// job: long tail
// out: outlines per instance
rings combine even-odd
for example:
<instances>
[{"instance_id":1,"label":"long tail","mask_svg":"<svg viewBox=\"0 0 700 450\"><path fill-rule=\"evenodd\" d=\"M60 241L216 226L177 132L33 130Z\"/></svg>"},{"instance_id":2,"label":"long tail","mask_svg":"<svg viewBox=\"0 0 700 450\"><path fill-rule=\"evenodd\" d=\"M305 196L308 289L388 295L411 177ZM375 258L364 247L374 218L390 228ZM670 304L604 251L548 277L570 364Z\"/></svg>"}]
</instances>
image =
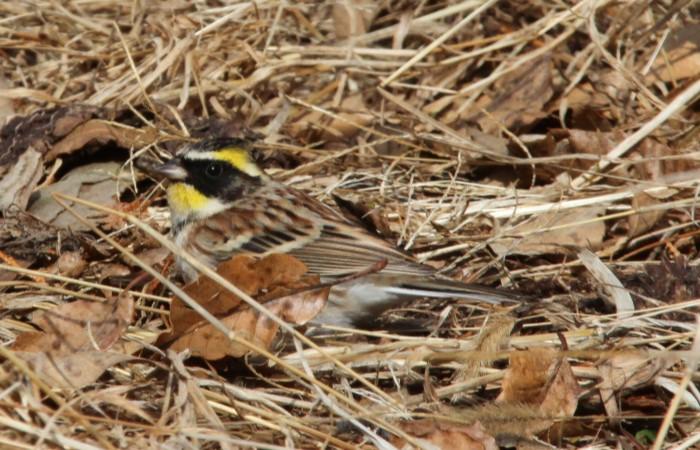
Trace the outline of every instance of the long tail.
<instances>
[{"instance_id":1,"label":"long tail","mask_svg":"<svg viewBox=\"0 0 700 450\"><path fill-rule=\"evenodd\" d=\"M435 298L456 298L478 302L482 302L491 304L516 303L522 300L515 292L509 291L503 289L493 288L477 285L462 283L457 281L446 279L415 279L414 277L394 286L389 286L384 288L389 292L399 295L418 298L422 297Z\"/></svg>"},{"instance_id":2,"label":"long tail","mask_svg":"<svg viewBox=\"0 0 700 450\"><path fill-rule=\"evenodd\" d=\"M312 321L318 323L354 327L367 327L384 311L416 299L423 298L446 299L450 298L490 304L501 304L505 303L516 304L521 302L522 298L512 291L462 283L457 281L422 276L394 275L384 275L380 273L334 286L331 291L329 303L321 314Z\"/></svg>"}]
</instances>

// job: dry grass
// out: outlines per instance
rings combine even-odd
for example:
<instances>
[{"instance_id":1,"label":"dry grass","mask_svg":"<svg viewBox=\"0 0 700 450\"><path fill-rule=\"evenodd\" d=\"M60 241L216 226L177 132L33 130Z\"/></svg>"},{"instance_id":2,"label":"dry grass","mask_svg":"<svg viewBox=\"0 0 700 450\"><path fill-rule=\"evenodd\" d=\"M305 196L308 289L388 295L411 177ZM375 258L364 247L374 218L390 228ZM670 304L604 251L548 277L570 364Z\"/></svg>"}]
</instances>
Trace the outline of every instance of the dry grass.
<instances>
[{"instance_id":1,"label":"dry grass","mask_svg":"<svg viewBox=\"0 0 700 450\"><path fill-rule=\"evenodd\" d=\"M0 345L0 446L11 448L357 448L391 448L387 436L401 436L418 446L407 425L419 417L441 417L452 402L452 418L470 425L477 416L495 435L518 434L524 419L510 407L483 409L502 390L508 359L518 349L553 348L569 362L582 390L575 417L558 417L566 424L559 436L539 436L560 447L640 446L642 434L650 430L653 448L690 448L700 443L697 357L700 353L697 316L700 299L696 213L700 69L688 76L669 44L681 30L698 30L700 11L692 2L525 1L395 2L380 7L369 1L308 2L124 2L2 2L0 11L0 115L27 114L53 106L91 105L98 108L94 116L133 133L112 143L85 142L65 154L44 159L41 180L46 187L86 159L117 159L130 182L114 221L96 226L89 216L80 238L98 250L86 257L89 267L74 277L50 268L51 257L23 268L23 252L2 240ZM155 270L143 250L168 244L158 232L168 232L162 188L147 182L133 169L133 158L144 153L166 154L179 139L212 135L254 135L271 174L331 205L336 194L369 211L374 225L404 249L458 279L515 288L533 297L530 306L516 310L475 310L455 303L420 303L386 315L387 324L408 316L425 322L423 333L321 329L313 342L290 328L286 344L239 361L206 363L153 346L167 319L168 292L140 282L126 288L136 301L136 317L121 341L142 345L139 357L112 367L97 381L77 390L49 386L8 347L20 332L31 330L29 314L77 299L101 299L124 293L124 286L99 273L115 265L127 266L131 283L142 267L176 293L178 287ZM598 263L583 264L582 248L591 248ZM41 254L62 249L54 234ZM633 369L618 369L623 358ZM51 136L49 149L62 138ZM5 230L14 223L6 213Z\"/></svg>"}]
</instances>

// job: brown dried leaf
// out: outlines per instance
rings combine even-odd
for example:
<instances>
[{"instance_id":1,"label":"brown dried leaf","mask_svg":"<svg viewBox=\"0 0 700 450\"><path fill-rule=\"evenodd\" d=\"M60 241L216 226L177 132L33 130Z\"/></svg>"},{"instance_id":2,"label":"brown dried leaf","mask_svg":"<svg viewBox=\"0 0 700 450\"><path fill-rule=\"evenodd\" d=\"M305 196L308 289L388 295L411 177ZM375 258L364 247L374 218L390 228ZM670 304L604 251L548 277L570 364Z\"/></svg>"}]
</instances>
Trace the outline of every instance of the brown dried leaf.
<instances>
[{"instance_id":1,"label":"brown dried leaf","mask_svg":"<svg viewBox=\"0 0 700 450\"><path fill-rule=\"evenodd\" d=\"M635 159L640 160L640 163L634 165L630 171L636 178L644 180L658 180L666 175L697 169L700 165L695 158L688 157L684 158L668 158L672 155L680 153L673 150L667 145L653 139L644 139L630 156L630 159Z\"/></svg>"},{"instance_id":2,"label":"brown dried leaf","mask_svg":"<svg viewBox=\"0 0 700 450\"><path fill-rule=\"evenodd\" d=\"M582 125L580 111L595 111L599 116L585 128L592 131L606 130L610 129L608 121L617 121L622 113L619 107L629 99L632 88L630 81L625 75L614 69L590 72L589 81L580 83L567 95L564 103L573 110L573 115L578 116L576 122ZM551 106L551 113L557 113L561 102ZM596 123L603 123L603 128L595 127Z\"/></svg>"},{"instance_id":3,"label":"brown dried leaf","mask_svg":"<svg viewBox=\"0 0 700 450\"><path fill-rule=\"evenodd\" d=\"M562 359L557 362L556 372L548 384L544 398L540 405L540 411L552 417L572 417L577 409L578 399L582 391L574 375L571 367L568 361Z\"/></svg>"},{"instance_id":4,"label":"brown dried leaf","mask_svg":"<svg viewBox=\"0 0 700 450\"><path fill-rule=\"evenodd\" d=\"M38 191L38 197L29 207L28 211L41 220L57 227L65 228L69 227L73 230L89 230L88 226L82 223L55 201L52 194L59 193L88 200L106 206L115 206L118 202L117 195L125 190L129 185L130 177L128 172L122 170L121 164L116 162L103 162L79 166L69 172L57 182L42 188ZM109 216L98 212L86 206L73 204L74 211L85 218L102 223L106 221Z\"/></svg>"},{"instance_id":5,"label":"brown dried leaf","mask_svg":"<svg viewBox=\"0 0 700 450\"><path fill-rule=\"evenodd\" d=\"M80 300L61 305L51 310L36 314L33 321L44 333L31 332L19 334L13 346L13 350L29 352L45 352L50 351L54 358L83 351L91 351L97 349L103 351L111 347L123 334L127 327L131 323L134 309L133 300L130 296L121 296L111 300L107 300L103 302Z\"/></svg>"},{"instance_id":6,"label":"brown dried leaf","mask_svg":"<svg viewBox=\"0 0 700 450\"><path fill-rule=\"evenodd\" d=\"M79 251L70 251L62 252L57 261L46 270L50 273L57 273L64 276L75 278L79 276L84 271L87 266L87 261L86 261L82 251L78 250Z\"/></svg>"},{"instance_id":7,"label":"brown dried leaf","mask_svg":"<svg viewBox=\"0 0 700 450\"><path fill-rule=\"evenodd\" d=\"M630 352L618 353L607 359L601 362L598 368L602 378L601 385L616 391L626 390L630 390L649 385L653 383L655 379L668 365L668 361L662 358L652 358L648 355L642 352L628 351Z\"/></svg>"},{"instance_id":8,"label":"brown dried leaf","mask_svg":"<svg viewBox=\"0 0 700 450\"><path fill-rule=\"evenodd\" d=\"M664 43L664 51L657 57L652 66L652 70L647 77L647 82L653 82L659 80L666 82L676 81L688 78L693 78L700 75L700 24L690 24L682 28L673 31L669 36Z\"/></svg>"},{"instance_id":9,"label":"brown dried leaf","mask_svg":"<svg viewBox=\"0 0 700 450\"><path fill-rule=\"evenodd\" d=\"M478 421L469 426L430 419L412 421L400 425L404 430L421 444L421 448L431 448L445 450L495 450L499 448L496 444L494 437L487 433ZM394 436L390 442L399 449L413 449L404 439Z\"/></svg>"},{"instance_id":10,"label":"brown dried leaf","mask_svg":"<svg viewBox=\"0 0 700 450\"><path fill-rule=\"evenodd\" d=\"M170 255L169 250L164 247L157 247L155 248L151 248L145 249L137 253L136 256L143 262L148 265L152 267L158 267L163 265Z\"/></svg>"},{"instance_id":11,"label":"brown dried leaf","mask_svg":"<svg viewBox=\"0 0 700 450\"><path fill-rule=\"evenodd\" d=\"M579 153L600 155L604 155L614 148L617 143L624 139L624 135L620 132L603 133L599 132L582 130L571 129L565 131L567 137L571 145L571 149L565 153Z\"/></svg>"},{"instance_id":12,"label":"brown dried leaf","mask_svg":"<svg viewBox=\"0 0 700 450\"><path fill-rule=\"evenodd\" d=\"M70 132L78 125L104 112L100 108L88 106L74 106L45 109L40 110L28 116L18 116L14 117L0 129L0 170L14 165L21 154L30 149L45 155L53 143Z\"/></svg>"},{"instance_id":13,"label":"brown dried leaf","mask_svg":"<svg viewBox=\"0 0 700 450\"><path fill-rule=\"evenodd\" d=\"M82 148L89 143L95 141L104 144L114 140L121 148L139 148L157 141L158 135L158 131L151 128L140 129L128 127L124 125L97 119L93 119L81 124L73 129L71 133L58 142L46 153L45 158L48 161Z\"/></svg>"},{"instance_id":14,"label":"brown dried leaf","mask_svg":"<svg viewBox=\"0 0 700 450\"><path fill-rule=\"evenodd\" d=\"M70 106L57 108L44 109L24 117L13 117L0 130L0 210L6 209L13 204L24 210L27 206L29 196L36 187L43 171L43 163L54 159L59 156L76 151L92 141L104 142L115 141L122 147L127 148L141 147L155 141L158 136L157 130L149 129L135 129L92 118L106 115L106 111L100 108L87 106Z\"/></svg>"},{"instance_id":15,"label":"brown dried leaf","mask_svg":"<svg viewBox=\"0 0 700 450\"><path fill-rule=\"evenodd\" d=\"M62 246L66 248L81 248L82 244L79 239L74 236L62 234L60 246L57 241L59 235L58 230L37 219L29 213L13 209L3 212L4 216L0 221L0 250L6 254L29 266L38 259L49 260L56 257L56 248Z\"/></svg>"},{"instance_id":16,"label":"brown dried leaf","mask_svg":"<svg viewBox=\"0 0 700 450\"><path fill-rule=\"evenodd\" d=\"M295 258L288 255L272 254L259 261L250 256L240 255L222 263L217 267L217 272L247 294L253 296L260 294L263 290L274 289L276 285L287 284L302 277L307 270L305 265ZM233 312L242 302L239 298L221 287L209 278L199 278L182 289L214 316L222 317ZM174 298L171 307L171 319L173 330L170 336L163 338L170 339L178 337L195 324L202 320L199 315L184 304L181 300Z\"/></svg>"},{"instance_id":17,"label":"brown dried leaf","mask_svg":"<svg viewBox=\"0 0 700 450\"><path fill-rule=\"evenodd\" d=\"M503 380L502 391L498 398L501 402L537 404L541 403L545 395L545 388L552 375L549 371L556 358L556 351L551 349L535 348L530 350L513 352L510 358L509 365Z\"/></svg>"},{"instance_id":18,"label":"brown dried leaf","mask_svg":"<svg viewBox=\"0 0 700 450\"><path fill-rule=\"evenodd\" d=\"M510 365L505 374L502 386L502 391L497 400L505 403L539 405L540 412L548 417L555 418L568 417L574 414L581 390L574 376L570 365L565 359L557 357L557 350L536 348L525 351L514 352L510 359ZM548 428L554 422L550 421L533 421L528 434L534 434Z\"/></svg>"},{"instance_id":19,"label":"brown dried leaf","mask_svg":"<svg viewBox=\"0 0 700 450\"><path fill-rule=\"evenodd\" d=\"M52 143L72 130L76 126L101 111L94 107L72 106L40 110L30 115L13 117L0 130L0 210L4 210L13 204L24 210L28 203L29 197L37 185L43 171L43 160Z\"/></svg>"},{"instance_id":20,"label":"brown dried leaf","mask_svg":"<svg viewBox=\"0 0 700 450\"><path fill-rule=\"evenodd\" d=\"M553 180L560 176L562 170L573 169L572 176L578 175L581 170L588 170L596 161L585 157L578 159L568 157L576 154L590 155L588 154L601 155L607 154L616 144L624 138L624 134L620 132L604 132L575 129L552 129L547 134L545 139L530 148L533 156L568 156L555 167L542 167L537 169L540 178Z\"/></svg>"},{"instance_id":21,"label":"brown dried leaf","mask_svg":"<svg viewBox=\"0 0 700 450\"><path fill-rule=\"evenodd\" d=\"M22 210L26 209L31 194L37 185L41 177L43 170L43 166L40 153L31 148L25 151L16 158L10 166L0 166L0 210L5 210L13 205Z\"/></svg>"},{"instance_id":22,"label":"brown dried leaf","mask_svg":"<svg viewBox=\"0 0 700 450\"><path fill-rule=\"evenodd\" d=\"M332 12L333 22L335 26L335 35L338 40L342 40L352 36L357 36L365 33L368 29L374 16L379 6L376 2L368 0L339 0L333 3Z\"/></svg>"},{"instance_id":23,"label":"brown dried leaf","mask_svg":"<svg viewBox=\"0 0 700 450\"><path fill-rule=\"evenodd\" d=\"M125 277L129 275L131 271L126 265L115 263L101 264L98 278L101 280L111 277Z\"/></svg>"},{"instance_id":24,"label":"brown dried leaf","mask_svg":"<svg viewBox=\"0 0 700 450\"><path fill-rule=\"evenodd\" d=\"M653 228L654 225L660 220L664 213L664 211L659 209L640 213L633 214L627 219L629 230L627 234L630 238L637 236ZM643 192L637 192L632 199L631 205L634 210L661 204L661 202L655 198Z\"/></svg>"},{"instance_id":25,"label":"brown dried leaf","mask_svg":"<svg viewBox=\"0 0 700 450\"><path fill-rule=\"evenodd\" d=\"M321 282L317 275L306 275L307 269L303 263L289 254L273 254L258 260L246 255L239 255L223 263L217 268L217 272L249 295L254 297L286 322L297 324L303 324L315 317L324 308L330 288L312 288ZM278 330L277 324L246 305L236 296L227 291L208 278L200 278L183 289L212 314L222 318L222 322L246 339L266 348L272 343ZM213 360L227 356L241 356L248 352L247 348L233 342L202 320L200 316L177 299L173 299L171 310L172 334L162 337L161 343L174 341L170 347L175 350L190 349L194 355Z\"/></svg>"},{"instance_id":26,"label":"brown dried leaf","mask_svg":"<svg viewBox=\"0 0 700 450\"><path fill-rule=\"evenodd\" d=\"M171 350L180 351L188 348L194 356L198 356L210 360L217 360L226 356L241 357L249 352L249 348L236 342L232 342L224 335L215 329L211 324L204 323L191 329L170 346ZM313 289L266 302L264 306L286 322L299 325L303 324L314 318L324 307L328 298L329 288ZM263 348L268 348L273 342L278 330L279 325L266 316L246 306L221 320L224 324L246 340L254 343Z\"/></svg>"},{"instance_id":27,"label":"brown dried leaf","mask_svg":"<svg viewBox=\"0 0 700 450\"><path fill-rule=\"evenodd\" d=\"M626 157L631 160L635 160L636 164L624 164L613 167L613 173L621 177L648 180L656 180L663 175L694 169L700 166L691 158L669 158L674 152L665 144L650 138L642 140ZM549 131L547 145L535 149L536 156L554 156L580 154L606 155L620 142L626 137L620 130L609 132L592 131L577 129L556 129ZM573 169L585 170L590 168L597 161L589 159L572 159L564 163Z\"/></svg>"},{"instance_id":28,"label":"brown dried leaf","mask_svg":"<svg viewBox=\"0 0 700 450\"><path fill-rule=\"evenodd\" d=\"M15 114L15 110L14 103L13 99L1 96L0 97L0 126L4 125L4 122ZM13 86L6 77L0 75L0 90L5 89L11 88Z\"/></svg>"},{"instance_id":29,"label":"brown dried leaf","mask_svg":"<svg viewBox=\"0 0 700 450\"><path fill-rule=\"evenodd\" d=\"M299 138L307 137L310 132L314 132L320 130L320 138L327 141L339 141L349 139L355 136L362 131L360 127L368 126L373 120L373 115L369 113L361 94L355 94L344 98L336 114L337 118L333 118L316 111L311 111L300 118L289 124L288 132L292 136ZM324 105L326 109L330 105Z\"/></svg>"},{"instance_id":30,"label":"brown dried leaf","mask_svg":"<svg viewBox=\"0 0 700 450\"><path fill-rule=\"evenodd\" d=\"M551 76L553 69L551 58L544 57L523 66L500 79L496 84L495 89L498 95L481 106L490 114L478 114L477 121L485 133L497 133L503 126L509 129L522 129L547 115L544 106L554 93ZM467 118L474 120L473 116Z\"/></svg>"},{"instance_id":31,"label":"brown dried leaf","mask_svg":"<svg viewBox=\"0 0 700 450\"><path fill-rule=\"evenodd\" d=\"M656 378L668 365L668 361L661 358L651 358L641 352L630 351L616 354L600 363L598 369L601 379L599 386L600 395L608 417L614 418L619 416L618 400L615 394L621 391L627 391L652 384Z\"/></svg>"},{"instance_id":32,"label":"brown dried leaf","mask_svg":"<svg viewBox=\"0 0 700 450\"><path fill-rule=\"evenodd\" d=\"M630 294L629 290L624 287L615 273L594 253L586 249L581 249L578 253L581 262L592 275L597 282L607 294L605 300L616 308L617 318L628 318L634 313L635 305ZM633 323L625 326L633 326Z\"/></svg>"},{"instance_id":33,"label":"brown dried leaf","mask_svg":"<svg viewBox=\"0 0 700 450\"><path fill-rule=\"evenodd\" d=\"M128 360L133 357L121 353L98 351L83 351L71 354L58 355L53 353L39 352L29 352L19 351L14 353L26 362L35 373L45 382L51 386L69 389L79 389L96 381L106 370L114 365Z\"/></svg>"},{"instance_id":34,"label":"brown dried leaf","mask_svg":"<svg viewBox=\"0 0 700 450\"><path fill-rule=\"evenodd\" d=\"M604 212L604 207L582 207L573 209L542 214L513 227L509 234L523 236L519 238L504 237L492 243L491 248L500 256L511 254L533 255L560 252L567 246L585 247L594 249L601 245L605 232L605 225L603 221L593 220Z\"/></svg>"}]
</instances>

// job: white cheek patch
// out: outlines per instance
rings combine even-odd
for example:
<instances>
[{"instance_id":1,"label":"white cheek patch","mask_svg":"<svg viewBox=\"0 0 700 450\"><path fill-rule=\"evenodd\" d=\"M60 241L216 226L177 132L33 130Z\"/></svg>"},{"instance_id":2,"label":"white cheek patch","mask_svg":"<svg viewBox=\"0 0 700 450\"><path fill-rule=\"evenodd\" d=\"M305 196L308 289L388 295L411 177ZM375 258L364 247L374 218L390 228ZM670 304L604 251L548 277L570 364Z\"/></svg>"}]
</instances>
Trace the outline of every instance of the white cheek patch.
<instances>
[{"instance_id":1,"label":"white cheek patch","mask_svg":"<svg viewBox=\"0 0 700 450\"><path fill-rule=\"evenodd\" d=\"M229 207L216 198L209 198L205 203L201 205L196 209L192 210L192 215L198 218L205 218L210 217L227 209Z\"/></svg>"}]
</instances>

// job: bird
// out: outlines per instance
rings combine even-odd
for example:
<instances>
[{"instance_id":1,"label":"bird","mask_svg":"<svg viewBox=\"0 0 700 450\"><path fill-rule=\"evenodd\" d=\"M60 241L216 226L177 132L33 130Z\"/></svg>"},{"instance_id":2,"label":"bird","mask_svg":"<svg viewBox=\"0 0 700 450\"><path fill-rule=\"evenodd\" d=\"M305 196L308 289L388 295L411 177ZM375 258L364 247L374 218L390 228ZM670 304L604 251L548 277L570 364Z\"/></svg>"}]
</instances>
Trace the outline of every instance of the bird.
<instances>
[{"instance_id":1,"label":"bird","mask_svg":"<svg viewBox=\"0 0 700 450\"><path fill-rule=\"evenodd\" d=\"M235 138L207 138L183 145L173 157L164 163L147 169L152 176L169 179L166 194L171 220L171 237L176 245L210 267L216 268L218 264L240 254L263 256L276 253L290 254L300 260L325 283L332 283L327 306L311 323L356 328L368 328L385 311L418 298L454 299L491 304L513 303L515 298L512 291L459 282L437 274L433 267L417 262L414 258L354 220L303 192L269 177L254 159L250 140ZM186 282L196 280L198 272L181 257L175 261L176 270ZM374 272L366 270L378 264L384 268Z\"/></svg>"}]
</instances>

